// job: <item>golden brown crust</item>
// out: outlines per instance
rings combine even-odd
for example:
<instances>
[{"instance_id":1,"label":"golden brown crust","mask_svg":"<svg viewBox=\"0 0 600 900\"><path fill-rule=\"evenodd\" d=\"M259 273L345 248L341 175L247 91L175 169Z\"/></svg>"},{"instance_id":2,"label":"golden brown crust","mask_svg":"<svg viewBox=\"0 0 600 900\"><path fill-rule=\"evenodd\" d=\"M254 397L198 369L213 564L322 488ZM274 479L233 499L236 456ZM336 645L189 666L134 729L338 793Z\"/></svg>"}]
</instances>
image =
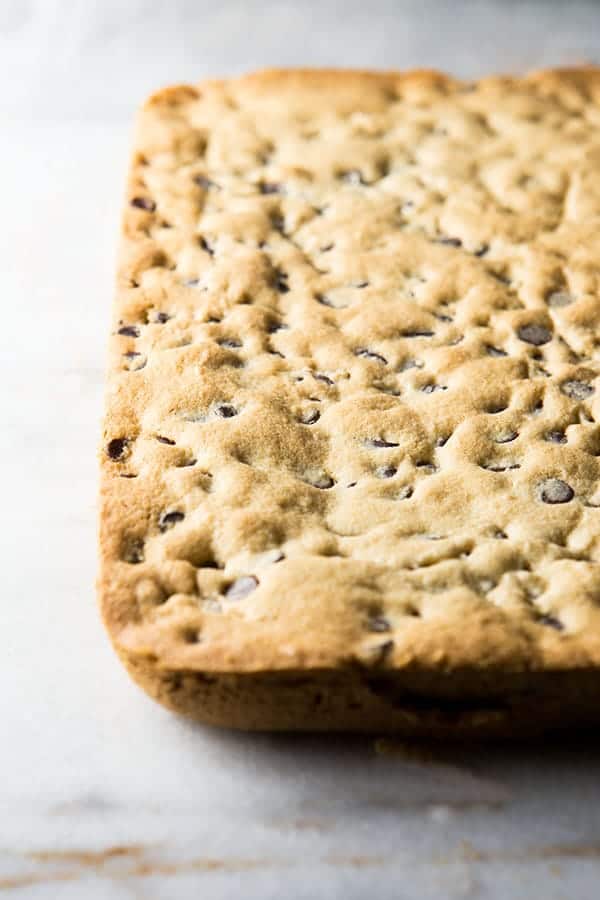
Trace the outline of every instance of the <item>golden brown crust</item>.
<instances>
[{"instance_id":1,"label":"golden brown crust","mask_svg":"<svg viewBox=\"0 0 600 900\"><path fill-rule=\"evenodd\" d=\"M522 79L493 77L471 86L434 72L386 73L289 70L168 88L153 95L140 113L124 223L102 455L100 594L105 621L116 648L149 691L165 699L164 683L184 672L189 686L168 701L189 714L242 726L253 690L261 699L247 727L274 727L283 718L275 684L304 671L317 692L351 696L367 678L392 677L400 694L412 677L455 685L493 679L506 703L501 726L533 715L541 725L560 707L600 664L600 286L597 263L600 248L600 69L586 68L534 73ZM407 718L374 702L370 718L362 692L360 721L405 730ZM537 716L514 702L514 679L524 679L534 692ZM358 727L344 700L328 718L338 727ZM484 727L470 715L460 726L422 725L425 733ZM217 711L211 711L209 675L237 689L213 690ZM311 727L309 707L296 710L299 727Z\"/></svg>"}]
</instances>

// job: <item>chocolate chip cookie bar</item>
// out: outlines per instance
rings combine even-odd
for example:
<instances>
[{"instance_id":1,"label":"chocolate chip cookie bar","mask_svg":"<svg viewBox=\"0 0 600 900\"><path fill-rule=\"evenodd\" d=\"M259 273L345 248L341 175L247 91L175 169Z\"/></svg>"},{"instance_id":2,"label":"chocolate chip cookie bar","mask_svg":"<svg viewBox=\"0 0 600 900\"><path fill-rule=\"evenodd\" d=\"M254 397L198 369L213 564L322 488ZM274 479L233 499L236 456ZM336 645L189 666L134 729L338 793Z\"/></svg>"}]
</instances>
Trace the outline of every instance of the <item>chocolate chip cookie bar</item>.
<instances>
[{"instance_id":1,"label":"chocolate chip cookie bar","mask_svg":"<svg viewBox=\"0 0 600 900\"><path fill-rule=\"evenodd\" d=\"M112 333L102 457L100 601L112 643L132 675L150 694L171 708L206 722L246 729L345 729L452 737L519 734L598 722L600 674L600 70L582 68L466 83L433 72L267 71L236 79L162 89L140 111L128 188Z\"/></svg>"}]
</instances>

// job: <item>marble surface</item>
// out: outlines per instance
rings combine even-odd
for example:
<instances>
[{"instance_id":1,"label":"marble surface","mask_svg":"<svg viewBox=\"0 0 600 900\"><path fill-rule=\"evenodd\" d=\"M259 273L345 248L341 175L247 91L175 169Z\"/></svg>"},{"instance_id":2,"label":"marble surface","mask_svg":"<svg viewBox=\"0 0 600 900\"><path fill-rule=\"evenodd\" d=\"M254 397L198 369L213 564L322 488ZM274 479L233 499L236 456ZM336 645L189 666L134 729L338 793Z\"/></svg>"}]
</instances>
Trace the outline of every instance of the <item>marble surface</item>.
<instances>
[{"instance_id":1,"label":"marble surface","mask_svg":"<svg viewBox=\"0 0 600 900\"><path fill-rule=\"evenodd\" d=\"M144 698L117 663L100 626L94 601L96 449L116 231L132 109L145 92L164 82L270 64L440 65L463 74L600 57L600 7L592 3L327 2L307 3L90 2L4 0L0 7L0 107L4 120L0 168L3 229L0 244L0 461L4 502L0 546L2 652L0 656L0 895L48 900L276 898L414 900L530 898L596 900L600 873L600 740L590 739L515 748L457 748L436 754L378 745L372 739L248 736L212 731L179 720Z\"/></svg>"}]
</instances>

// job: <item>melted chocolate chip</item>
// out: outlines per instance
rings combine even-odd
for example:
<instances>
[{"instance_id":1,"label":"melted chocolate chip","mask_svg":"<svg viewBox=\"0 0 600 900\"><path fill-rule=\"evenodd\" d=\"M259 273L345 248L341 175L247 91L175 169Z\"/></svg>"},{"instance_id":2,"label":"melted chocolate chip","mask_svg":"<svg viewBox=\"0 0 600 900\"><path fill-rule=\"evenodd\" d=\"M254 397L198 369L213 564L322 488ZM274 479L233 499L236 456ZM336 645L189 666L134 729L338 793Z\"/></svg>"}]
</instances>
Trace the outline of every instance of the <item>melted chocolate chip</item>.
<instances>
[{"instance_id":1,"label":"melted chocolate chip","mask_svg":"<svg viewBox=\"0 0 600 900\"><path fill-rule=\"evenodd\" d=\"M207 176L200 174L194 176L194 182L199 186L206 190L213 188L218 188L218 185Z\"/></svg>"},{"instance_id":2,"label":"melted chocolate chip","mask_svg":"<svg viewBox=\"0 0 600 900\"><path fill-rule=\"evenodd\" d=\"M286 330L290 327L285 324L280 322L272 322L267 325L267 330L266 328L268 334L272 334L277 332L281 330Z\"/></svg>"},{"instance_id":3,"label":"melted chocolate chip","mask_svg":"<svg viewBox=\"0 0 600 900\"><path fill-rule=\"evenodd\" d=\"M237 409L233 406L229 404L221 404L216 407L215 411L218 416L222 418L230 418L236 416L238 413Z\"/></svg>"},{"instance_id":4,"label":"melted chocolate chip","mask_svg":"<svg viewBox=\"0 0 600 900\"><path fill-rule=\"evenodd\" d=\"M314 424L320 419L320 414L318 410L314 409L309 409L301 413L298 420L301 424L310 425Z\"/></svg>"},{"instance_id":5,"label":"melted chocolate chip","mask_svg":"<svg viewBox=\"0 0 600 900\"><path fill-rule=\"evenodd\" d=\"M382 615L376 615L369 618L367 625L368 630L375 633L383 633L391 631L391 626L389 621Z\"/></svg>"},{"instance_id":6,"label":"melted chocolate chip","mask_svg":"<svg viewBox=\"0 0 600 900\"><path fill-rule=\"evenodd\" d=\"M505 357L508 355L507 352L502 349L496 347L491 345L486 345L485 349L488 355L496 358Z\"/></svg>"},{"instance_id":7,"label":"melted chocolate chip","mask_svg":"<svg viewBox=\"0 0 600 900\"><path fill-rule=\"evenodd\" d=\"M230 338L226 338L218 341L219 346L230 349L238 349L242 346L241 342L235 339Z\"/></svg>"},{"instance_id":8,"label":"melted chocolate chip","mask_svg":"<svg viewBox=\"0 0 600 900\"><path fill-rule=\"evenodd\" d=\"M421 393L430 394L437 392L448 390L447 386L429 383L422 386L420 389Z\"/></svg>"},{"instance_id":9,"label":"melted chocolate chip","mask_svg":"<svg viewBox=\"0 0 600 900\"><path fill-rule=\"evenodd\" d=\"M185 518L184 513L180 511L175 510L173 511L164 512L159 519L159 528L161 532L164 532Z\"/></svg>"},{"instance_id":10,"label":"melted chocolate chip","mask_svg":"<svg viewBox=\"0 0 600 900\"><path fill-rule=\"evenodd\" d=\"M394 448L399 446L399 443L395 442L391 442L384 439L378 438L368 439L365 442L365 446L373 448Z\"/></svg>"},{"instance_id":11,"label":"melted chocolate chip","mask_svg":"<svg viewBox=\"0 0 600 900\"><path fill-rule=\"evenodd\" d=\"M588 383L580 380L568 380L563 382L560 386L562 392L571 399L580 400L584 400L592 394L594 393L594 387Z\"/></svg>"},{"instance_id":12,"label":"melted chocolate chip","mask_svg":"<svg viewBox=\"0 0 600 900\"><path fill-rule=\"evenodd\" d=\"M287 274L280 271L276 270L274 277L273 284L276 290L281 293L285 293L289 292L290 288L287 282L288 276Z\"/></svg>"},{"instance_id":13,"label":"melted chocolate chip","mask_svg":"<svg viewBox=\"0 0 600 900\"><path fill-rule=\"evenodd\" d=\"M140 332L136 326L132 325L121 326L118 330L118 334L121 335L135 338L139 337Z\"/></svg>"},{"instance_id":14,"label":"melted chocolate chip","mask_svg":"<svg viewBox=\"0 0 600 900\"><path fill-rule=\"evenodd\" d=\"M383 364L387 364L387 359L380 354L377 353L366 348L360 348L355 351L355 355L363 358L375 360Z\"/></svg>"},{"instance_id":15,"label":"melted chocolate chip","mask_svg":"<svg viewBox=\"0 0 600 900\"><path fill-rule=\"evenodd\" d=\"M563 444L567 443L567 437L563 431L556 430L552 430L547 432L544 437L544 440L555 443Z\"/></svg>"},{"instance_id":16,"label":"melted chocolate chip","mask_svg":"<svg viewBox=\"0 0 600 900\"><path fill-rule=\"evenodd\" d=\"M273 194L280 194L284 193L283 187L281 184L272 182L261 182L259 185L259 189L261 193L266 195Z\"/></svg>"},{"instance_id":17,"label":"melted chocolate chip","mask_svg":"<svg viewBox=\"0 0 600 900\"><path fill-rule=\"evenodd\" d=\"M401 336L405 338L430 337L434 336L434 332L429 330L423 329L419 329L417 330L413 330L405 331L401 332Z\"/></svg>"},{"instance_id":18,"label":"melted chocolate chip","mask_svg":"<svg viewBox=\"0 0 600 900\"><path fill-rule=\"evenodd\" d=\"M564 630L564 626L562 622L554 616L550 614L543 614L537 619L538 623L555 629L560 631Z\"/></svg>"},{"instance_id":19,"label":"melted chocolate chip","mask_svg":"<svg viewBox=\"0 0 600 900\"><path fill-rule=\"evenodd\" d=\"M113 438L108 444L106 449L109 457L113 460L118 460L123 457L127 448L129 442L127 438Z\"/></svg>"},{"instance_id":20,"label":"melted chocolate chip","mask_svg":"<svg viewBox=\"0 0 600 900\"><path fill-rule=\"evenodd\" d=\"M572 487L561 479L550 478L541 482L539 486L539 495L542 502L549 504L559 504L569 502L574 498L574 492Z\"/></svg>"},{"instance_id":21,"label":"melted chocolate chip","mask_svg":"<svg viewBox=\"0 0 600 900\"><path fill-rule=\"evenodd\" d=\"M536 346L540 346L548 342L552 339L552 333L547 327L537 323L530 323L519 327L517 333L520 340Z\"/></svg>"},{"instance_id":22,"label":"melted chocolate chip","mask_svg":"<svg viewBox=\"0 0 600 900\"><path fill-rule=\"evenodd\" d=\"M157 441L164 444L173 446L177 442L174 442L176 441L161 435L157 435L156 438Z\"/></svg>"},{"instance_id":23,"label":"melted chocolate chip","mask_svg":"<svg viewBox=\"0 0 600 900\"><path fill-rule=\"evenodd\" d=\"M123 560L131 564L138 564L144 561L144 541L140 538L132 538L126 542L123 550L122 557Z\"/></svg>"},{"instance_id":24,"label":"melted chocolate chip","mask_svg":"<svg viewBox=\"0 0 600 900\"><path fill-rule=\"evenodd\" d=\"M397 472L397 468L392 465L379 467L376 471L377 477L386 479L394 476Z\"/></svg>"},{"instance_id":25,"label":"melted chocolate chip","mask_svg":"<svg viewBox=\"0 0 600 900\"><path fill-rule=\"evenodd\" d=\"M156 203L149 198L141 197L134 197L130 202L130 206L150 212L153 212L156 208Z\"/></svg>"},{"instance_id":26,"label":"melted chocolate chip","mask_svg":"<svg viewBox=\"0 0 600 900\"><path fill-rule=\"evenodd\" d=\"M481 465L482 467L488 471L497 473L514 470L520 468L520 464L516 463L493 463Z\"/></svg>"},{"instance_id":27,"label":"melted chocolate chip","mask_svg":"<svg viewBox=\"0 0 600 900\"><path fill-rule=\"evenodd\" d=\"M462 247L462 240L455 237L441 236L435 239L435 243L439 244L453 247L457 248Z\"/></svg>"},{"instance_id":28,"label":"melted chocolate chip","mask_svg":"<svg viewBox=\"0 0 600 900\"><path fill-rule=\"evenodd\" d=\"M474 251L474 256L479 257L483 257L490 250L489 245L484 243L478 249Z\"/></svg>"},{"instance_id":29,"label":"melted chocolate chip","mask_svg":"<svg viewBox=\"0 0 600 900\"><path fill-rule=\"evenodd\" d=\"M212 257L215 253L213 245L204 237L200 237L199 240L200 247Z\"/></svg>"},{"instance_id":30,"label":"melted chocolate chip","mask_svg":"<svg viewBox=\"0 0 600 900\"><path fill-rule=\"evenodd\" d=\"M313 487L323 490L329 489L333 487L335 483L331 477L327 475L323 475L315 480L310 482Z\"/></svg>"}]
</instances>

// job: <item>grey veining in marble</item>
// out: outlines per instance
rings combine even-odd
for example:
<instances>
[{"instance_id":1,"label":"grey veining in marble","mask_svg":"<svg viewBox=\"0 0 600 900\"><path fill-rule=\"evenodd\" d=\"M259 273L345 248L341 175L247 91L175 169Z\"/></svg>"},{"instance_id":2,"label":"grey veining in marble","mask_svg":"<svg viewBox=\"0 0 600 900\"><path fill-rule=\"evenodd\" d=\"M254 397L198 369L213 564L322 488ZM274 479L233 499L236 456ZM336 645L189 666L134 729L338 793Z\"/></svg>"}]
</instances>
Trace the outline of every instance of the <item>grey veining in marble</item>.
<instances>
[{"instance_id":1,"label":"grey veining in marble","mask_svg":"<svg viewBox=\"0 0 600 900\"><path fill-rule=\"evenodd\" d=\"M156 85L269 64L434 65L465 75L600 58L600 7L595 3L437 2L233 2L5 0L0 4L0 106L5 118L0 153L2 236L0 243L0 464L2 489L0 651L0 895L47 900L156 900L165 898L343 900L431 900L527 898L597 900L600 871L600 743L596 740L513 749L479 748L452 751L436 759L376 754L374 741L231 735L181 722L145 698L129 681L108 646L95 609L95 459L116 230L127 154L128 124L135 104Z\"/></svg>"}]
</instances>

